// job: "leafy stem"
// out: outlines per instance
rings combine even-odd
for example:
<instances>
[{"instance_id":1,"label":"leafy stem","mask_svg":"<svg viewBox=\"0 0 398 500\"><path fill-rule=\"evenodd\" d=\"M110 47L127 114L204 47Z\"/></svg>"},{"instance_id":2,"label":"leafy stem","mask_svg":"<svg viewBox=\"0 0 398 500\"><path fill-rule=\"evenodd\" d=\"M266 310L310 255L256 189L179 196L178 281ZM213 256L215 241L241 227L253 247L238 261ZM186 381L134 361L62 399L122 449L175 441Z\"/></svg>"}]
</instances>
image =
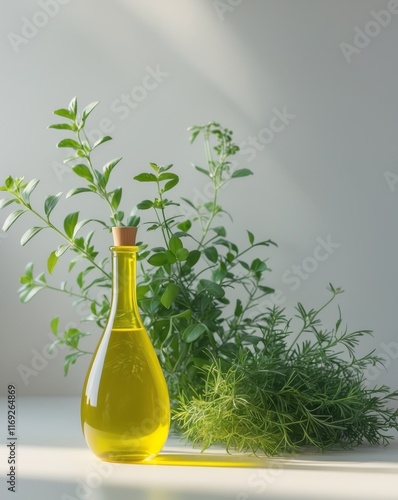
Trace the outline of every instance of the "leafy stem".
<instances>
[{"instance_id":1,"label":"leafy stem","mask_svg":"<svg viewBox=\"0 0 398 500\"><path fill-rule=\"evenodd\" d=\"M302 334L307 331L309 327L314 327L317 322L317 318L322 311L334 300L337 295L344 291L340 288L336 288L331 284L329 284L329 290L331 291L332 295L328 301L317 310L312 310L306 313L305 311L300 303L296 306L300 314L299 318L300 317L303 323L302 327L299 331L297 335L292 342L290 347L287 352L289 352L297 343Z\"/></svg>"},{"instance_id":2,"label":"leafy stem","mask_svg":"<svg viewBox=\"0 0 398 500\"><path fill-rule=\"evenodd\" d=\"M75 239L69 237L55 226L51 222L47 216L47 218L43 216L32 207L29 202L26 202L21 194L16 190L14 189L9 192L18 200L18 203L24 206L33 214L46 225L46 227L51 229L65 240L67 241L69 245L75 249L79 253L80 253L107 278L111 279L111 275L105 271L102 267L97 264L96 262L87 251L76 244Z\"/></svg>"}]
</instances>

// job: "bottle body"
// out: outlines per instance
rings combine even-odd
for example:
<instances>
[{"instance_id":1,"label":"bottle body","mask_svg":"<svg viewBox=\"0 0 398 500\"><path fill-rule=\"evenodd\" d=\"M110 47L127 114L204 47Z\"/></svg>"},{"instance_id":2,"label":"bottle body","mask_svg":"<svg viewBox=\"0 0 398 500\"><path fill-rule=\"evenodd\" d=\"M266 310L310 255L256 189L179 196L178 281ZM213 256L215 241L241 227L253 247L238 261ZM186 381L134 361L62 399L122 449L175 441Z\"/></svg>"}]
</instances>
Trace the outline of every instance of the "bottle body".
<instances>
[{"instance_id":1,"label":"bottle body","mask_svg":"<svg viewBox=\"0 0 398 500\"><path fill-rule=\"evenodd\" d=\"M111 247L113 276L112 301L108 321L90 365L84 384L81 405L82 428L88 446L102 460L125 463L141 462L152 458L160 452L167 438L170 422L170 409L169 398L165 379L155 352L139 315L136 298L136 255L137 247Z\"/></svg>"}]
</instances>

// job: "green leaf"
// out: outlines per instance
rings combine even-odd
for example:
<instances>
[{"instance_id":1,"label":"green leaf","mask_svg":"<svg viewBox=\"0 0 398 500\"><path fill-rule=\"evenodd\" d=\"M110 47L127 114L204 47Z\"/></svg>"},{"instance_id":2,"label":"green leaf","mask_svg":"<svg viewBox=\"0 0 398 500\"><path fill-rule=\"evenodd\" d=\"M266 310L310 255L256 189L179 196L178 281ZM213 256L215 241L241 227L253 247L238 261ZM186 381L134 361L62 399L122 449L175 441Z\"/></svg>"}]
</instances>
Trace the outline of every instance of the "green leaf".
<instances>
[{"instance_id":1,"label":"green leaf","mask_svg":"<svg viewBox=\"0 0 398 500\"><path fill-rule=\"evenodd\" d=\"M4 199L0 200L0 209L4 208L13 203L17 201L16 200L12 198L8 199Z\"/></svg>"},{"instance_id":2,"label":"green leaf","mask_svg":"<svg viewBox=\"0 0 398 500\"><path fill-rule=\"evenodd\" d=\"M158 178L159 181L172 180L179 179L179 177L177 175L177 174L170 172L164 172L160 174ZM163 168L165 167L161 167L161 170L165 169Z\"/></svg>"},{"instance_id":3,"label":"green leaf","mask_svg":"<svg viewBox=\"0 0 398 500\"><path fill-rule=\"evenodd\" d=\"M22 303L26 303L32 299L38 292L45 288L45 286L42 286L38 285L36 286L29 286L25 288L20 289L20 294L19 298Z\"/></svg>"},{"instance_id":4,"label":"green leaf","mask_svg":"<svg viewBox=\"0 0 398 500\"><path fill-rule=\"evenodd\" d=\"M134 177L133 179L139 182L157 182L157 178L154 174L150 173L141 173Z\"/></svg>"},{"instance_id":5,"label":"green leaf","mask_svg":"<svg viewBox=\"0 0 398 500\"><path fill-rule=\"evenodd\" d=\"M74 156L68 157L63 160L63 163L66 164L72 161L74 161L79 158L80 158L79 154L75 154Z\"/></svg>"},{"instance_id":6,"label":"green leaf","mask_svg":"<svg viewBox=\"0 0 398 500\"><path fill-rule=\"evenodd\" d=\"M70 214L64 219L64 229L67 236L72 239L73 238L74 230L78 220L79 212L74 212Z\"/></svg>"},{"instance_id":7,"label":"green leaf","mask_svg":"<svg viewBox=\"0 0 398 500\"><path fill-rule=\"evenodd\" d=\"M26 209L20 209L22 210L17 210L9 214L4 223L2 227L3 232L9 231L8 230L21 215L27 211Z\"/></svg>"},{"instance_id":8,"label":"green leaf","mask_svg":"<svg viewBox=\"0 0 398 500\"><path fill-rule=\"evenodd\" d=\"M104 136L95 142L92 147L92 150L99 146L100 145L113 139L109 136Z\"/></svg>"},{"instance_id":9,"label":"green leaf","mask_svg":"<svg viewBox=\"0 0 398 500\"><path fill-rule=\"evenodd\" d=\"M179 287L174 283L170 282L167 286L165 290L160 299L161 303L168 309L176 299L179 293Z\"/></svg>"},{"instance_id":10,"label":"green leaf","mask_svg":"<svg viewBox=\"0 0 398 500\"><path fill-rule=\"evenodd\" d=\"M226 229L224 227L220 226L212 228L211 228L218 236L222 237L226 237Z\"/></svg>"},{"instance_id":11,"label":"green leaf","mask_svg":"<svg viewBox=\"0 0 398 500\"><path fill-rule=\"evenodd\" d=\"M75 116L70 111L70 110L63 108L62 108L55 110L53 113L56 115L61 116L67 118L71 120L74 120Z\"/></svg>"},{"instance_id":12,"label":"green leaf","mask_svg":"<svg viewBox=\"0 0 398 500\"><path fill-rule=\"evenodd\" d=\"M85 121L89 115L95 108L99 103L98 101L88 104L83 110L82 113L82 119L84 123Z\"/></svg>"},{"instance_id":13,"label":"green leaf","mask_svg":"<svg viewBox=\"0 0 398 500\"><path fill-rule=\"evenodd\" d=\"M136 289L137 293L137 299L140 300L144 298L145 298L146 294L150 291L150 287L147 285L141 285L136 287L138 288Z\"/></svg>"},{"instance_id":14,"label":"green leaf","mask_svg":"<svg viewBox=\"0 0 398 500\"><path fill-rule=\"evenodd\" d=\"M65 376L68 374L69 368L71 364L75 364L78 357L83 353L77 352L75 353L69 354L65 356L64 367L64 374Z\"/></svg>"},{"instance_id":15,"label":"green leaf","mask_svg":"<svg viewBox=\"0 0 398 500\"><path fill-rule=\"evenodd\" d=\"M183 197L181 199L190 206L196 211L198 211L197 207L192 203L193 202L188 199Z\"/></svg>"},{"instance_id":16,"label":"green leaf","mask_svg":"<svg viewBox=\"0 0 398 500\"><path fill-rule=\"evenodd\" d=\"M189 250L185 248L181 248L177 250L176 254L177 260L181 262L187 260L187 259L189 255Z\"/></svg>"},{"instance_id":17,"label":"green leaf","mask_svg":"<svg viewBox=\"0 0 398 500\"><path fill-rule=\"evenodd\" d=\"M236 302L235 310L234 311L234 315L235 317L239 317L242 314L243 310L242 303L240 299L237 299Z\"/></svg>"},{"instance_id":18,"label":"green leaf","mask_svg":"<svg viewBox=\"0 0 398 500\"><path fill-rule=\"evenodd\" d=\"M77 194L79 194L85 192L94 192L93 189L85 187L77 187L79 188L74 188L69 191L66 195L65 198L69 198Z\"/></svg>"},{"instance_id":19,"label":"green leaf","mask_svg":"<svg viewBox=\"0 0 398 500\"><path fill-rule=\"evenodd\" d=\"M122 187L118 187L120 188L115 189L115 191L113 192L111 204L114 209L117 210L120 204L122 196Z\"/></svg>"},{"instance_id":20,"label":"green leaf","mask_svg":"<svg viewBox=\"0 0 398 500\"><path fill-rule=\"evenodd\" d=\"M44 206L44 210L47 217L48 219L53 209L54 209L63 193L61 192L56 195L50 195L45 199Z\"/></svg>"},{"instance_id":21,"label":"green leaf","mask_svg":"<svg viewBox=\"0 0 398 500\"><path fill-rule=\"evenodd\" d=\"M22 193L22 197L26 203L29 203L30 199L30 195L36 187L38 185L39 181L38 179L32 179L23 190Z\"/></svg>"},{"instance_id":22,"label":"green leaf","mask_svg":"<svg viewBox=\"0 0 398 500\"><path fill-rule=\"evenodd\" d=\"M20 241L20 244L23 246L32 238L43 229L45 228L43 227L32 227L27 231L25 232Z\"/></svg>"},{"instance_id":23,"label":"green leaf","mask_svg":"<svg viewBox=\"0 0 398 500\"><path fill-rule=\"evenodd\" d=\"M34 266L32 262L29 262L26 266L24 270L24 274L23 278L26 278L25 282L27 282L33 280L33 266ZM22 279L21 277L21 281L22 283Z\"/></svg>"},{"instance_id":24,"label":"green leaf","mask_svg":"<svg viewBox=\"0 0 398 500\"><path fill-rule=\"evenodd\" d=\"M107 184L109 180L111 172L115 167L122 159L122 157L119 157L107 163L103 166L103 172L104 180L105 184Z\"/></svg>"},{"instance_id":25,"label":"green leaf","mask_svg":"<svg viewBox=\"0 0 398 500\"><path fill-rule=\"evenodd\" d=\"M159 173L160 169L159 167L156 163L150 162L149 165L152 166L150 167L154 169L156 173Z\"/></svg>"},{"instance_id":26,"label":"green leaf","mask_svg":"<svg viewBox=\"0 0 398 500\"><path fill-rule=\"evenodd\" d=\"M86 219L79 221L75 226L73 233L73 237L77 236L76 235L82 227L91 221L91 219Z\"/></svg>"},{"instance_id":27,"label":"green leaf","mask_svg":"<svg viewBox=\"0 0 398 500\"><path fill-rule=\"evenodd\" d=\"M202 324L196 323L197 324L192 324L187 327L184 331L182 335L183 340L187 343L191 343L200 338L206 331L206 327Z\"/></svg>"},{"instance_id":28,"label":"green leaf","mask_svg":"<svg viewBox=\"0 0 398 500\"><path fill-rule=\"evenodd\" d=\"M70 102L68 108L73 115L75 119L76 118L77 112L77 99L75 96Z\"/></svg>"},{"instance_id":29,"label":"green leaf","mask_svg":"<svg viewBox=\"0 0 398 500\"><path fill-rule=\"evenodd\" d=\"M4 191L12 190L14 188L15 182L15 181L11 175L10 174L4 182L4 185L1 190ZM4 186L4 190L3 188Z\"/></svg>"},{"instance_id":30,"label":"green leaf","mask_svg":"<svg viewBox=\"0 0 398 500\"><path fill-rule=\"evenodd\" d=\"M53 129L66 130L74 131L76 130L76 126L73 124L62 123L60 124L55 124L48 126L49 129Z\"/></svg>"},{"instance_id":31,"label":"green leaf","mask_svg":"<svg viewBox=\"0 0 398 500\"><path fill-rule=\"evenodd\" d=\"M82 270L78 275L76 279L78 285L80 289L82 289L84 284L84 273Z\"/></svg>"},{"instance_id":32,"label":"green leaf","mask_svg":"<svg viewBox=\"0 0 398 500\"><path fill-rule=\"evenodd\" d=\"M170 164L166 165L161 165L159 168L159 173L165 172L167 171L173 167L173 164Z\"/></svg>"},{"instance_id":33,"label":"green leaf","mask_svg":"<svg viewBox=\"0 0 398 500\"><path fill-rule=\"evenodd\" d=\"M95 170L95 175L97 182L98 186L103 187L101 188L105 189L104 175L99 171L96 168Z\"/></svg>"},{"instance_id":34,"label":"green leaf","mask_svg":"<svg viewBox=\"0 0 398 500\"><path fill-rule=\"evenodd\" d=\"M172 189L174 186L178 184L179 180L178 176L176 179L173 179L167 182L164 186L162 190L163 193L168 191Z\"/></svg>"},{"instance_id":35,"label":"green leaf","mask_svg":"<svg viewBox=\"0 0 398 500\"><path fill-rule=\"evenodd\" d=\"M176 261L177 260L175 255L169 250L166 250L165 253L166 257L167 255L168 263L170 264L174 264Z\"/></svg>"},{"instance_id":36,"label":"green leaf","mask_svg":"<svg viewBox=\"0 0 398 500\"><path fill-rule=\"evenodd\" d=\"M73 165L72 169L78 176L83 178L89 181L89 182L93 182L93 176L88 166L84 164L78 164L74 166Z\"/></svg>"},{"instance_id":37,"label":"green leaf","mask_svg":"<svg viewBox=\"0 0 398 500\"><path fill-rule=\"evenodd\" d=\"M51 330L54 335L57 335L59 323L59 317L55 317L51 320L50 324Z\"/></svg>"},{"instance_id":38,"label":"green leaf","mask_svg":"<svg viewBox=\"0 0 398 500\"><path fill-rule=\"evenodd\" d=\"M248 238L251 245L253 245L255 240L254 234L251 232L247 230Z\"/></svg>"},{"instance_id":39,"label":"green leaf","mask_svg":"<svg viewBox=\"0 0 398 500\"><path fill-rule=\"evenodd\" d=\"M256 272L260 272L260 273L266 270L267 268L267 266L265 262L260 259L257 258L253 260L250 267L251 271Z\"/></svg>"},{"instance_id":40,"label":"green leaf","mask_svg":"<svg viewBox=\"0 0 398 500\"><path fill-rule=\"evenodd\" d=\"M239 263L244 269L248 271L250 270L250 266L244 261L242 260L238 260Z\"/></svg>"},{"instance_id":41,"label":"green leaf","mask_svg":"<svg viewBox=\"0 0 398 500\"><path fill-rule=\"evenodd\" d=\"M169 245L169 249L175 256L177 253L177 251L183 248L183 245L181 241L178 237L173 236L170 238Z\"/></svg>"},{"instance_id":42,"label":"green leaf","mask_svg":"<svg viewBox=\"0 0 398 500\"><path fill-rule=\"evenodd\" d=\"M201 252L198 250L194 250L190 251L188 256L186 262L187 265L192 268L199 260L201 255Z\"/></svg>"},{"instance_id":43,"label":"green leaf","mask_svg":"<svg viewBox=\"0 0 398 500\"><path fill-rule=\"evenodd\" d=\"M212 276L213 280L217 282L221 282L226 276L228 273L226 266L224 262L221 262L218 269L217 269L212 272Z\"/></svg>"},{"instance_id":44,"label":"green leaf","mask_svg":"<svg viewBox=\"0 0 398 500\"><path fill-rule=\"evenodd\" d=\"M151 200L144 200L138 204L137 207L138 209L145 210L152 208L154 204L153 203Z\"/></svg>"},{"instance_id":45,"label":"green leaf","mask_svg":"<svg viewBox=\"0 0 398 500\"><path fill-rule=\"evenodd\" d=\"M157 253L153 255L148 259L148 263L154 266L162 266L168 263L168 259L166 254L164 253Z\"/></svg>"},{"instance_id":46,"label":"green leaf","mask_svg":"<svg viewBox=\"0 0 398 500\"><path fill-rule=\"evenodd\" d=\"M236 178L243 177L251 175L253 175L253 172L250 170L245 168L243 169L238 169L233 172L231 176L231 178Z\"/></svg>"},{"instance_id":47,"label":"green leaf","mask_svg":"<svg viewBox=\"0 0 398 500\"><path fill-rule=\"evenodd\" d=\"M182 231L187 232L192 226L192 224L190 220L189 219L187 220L182 222L177 225L178 229L180 229Z\"/></svg>"},{"instance_id":48,"label":"green leaf","mask_svg":"<svg viewBox=\"0 0 398 500\"><path fill-rule=\"evenodd\" d=\"M215 212L219 211L217 207L219 206L215 205L213 201L211 201L203 204L203 207L209 212Z\"/></svg>"},{"instance_id":49,"label":"green leaf","mask_svg":"<svg viewBox=\"0 0 398 500\"><path fill-rule=\"evenodd\" d=\"M50 275L52 274L59 257L58 258L57 251L53 251L48 258L47 263L47 268Z\"/></svg>"},{"instance_id":50,"label":"green leaf","mask_svg":"<svg viewBox=\"0 0 398 500\"><path fill-rule=\"evenodd\" d=\"M199 134L200 133L200 129L197 129L191 134L190 139L190 143L193 143Z\"/></svg>"},{"instance_id":51,"label":"green leaf","mask_svg":"<svg viewBox=\"0 0 398 500\"><path fill-rule=\"evenodd\" d=\"M218 259L219 255L217 250L216 248L212 246L205 249L204 252L206 256L212 263L216 263Z\"/></svg>"},{"instance_id":52,"label":"green leaf","mask_svg":"<svg viewBox=\"0 0 398 500\"><path fill-rule=\"evenodd\" d=\"M79 150L82 149L82 145L76 141L72 139L62 139L57 145L58 148L71 148L75 150Z\"/></svg>"},{"instance_id":53,"label":"green leaf","mask_svg":"<svg viewBox=\"0 0 398 500\"><path fill-rule=\"evenodd\" d=\"M116 223L118 226L118 222L121 222L122 222L124 218L124 211L117 211L114 215L114 220L117 221Z\"/></svg>"},{"instance_id":54,"label":"green leaf","mask_svg":"<svg viewBox=\"0 0 398 500\"><path fill-rule=\"evenodd\" d=\"M171 316L170 317L174 319L189 318L192 316L192 311L189 309L175 315Z\"/></svg>"},{"instance_id":55,"label":"green leaf","mask_svg":"<svg viewBox=\"0 0 398 500\"><path fill-rule=\"evenodd\" d=\"M62 244L61 246L60 244L55 252L55 254L58 258L62 256L70 247L70 245L66 244Z\"/></svg>"},{"instance_id":56,"label":"green leaf","mask_svg":"<svg viewBox=\"0 0 398 500\"><path fill-rule=\"evenodd\" d=\"M41 281L41 282L46 284L46 277L44 272L43 272L39 274L36 279L37 281Z\"/></svg>"},{"instance_id":57,"label":"green leaf","mask_svg":"<svg viewBox=\"0 0 398 500\"><path fill-rule=\"evenodd\" d=\"M126 225L129 226L138 227L140 223L140 217L134 214L132 214L128 217Z\"/></svg>"},{"instance_id":58,"label":"green leaf","mask_svg":"<svg viewBox=\"0 0 398 500\"><path fill-rule=\"evenodd\" d=\"M205 169L195 165L195 169L201 173L207 176L208 177L210 177L210 173L206 170Z\"/></svg>"},{"instance_id":59,"label":"green leaf","mask_svg":"<svg viewBox=\"0 0 398 500\"><path fill-rule=\"evenodd\" d=\"M225 290L218 284L212 281L205 279L201 279L198 284L197 288L199 293L207 291L210 294L216 298L222 298L225 294Z\"/></svg>"}]
</instances>

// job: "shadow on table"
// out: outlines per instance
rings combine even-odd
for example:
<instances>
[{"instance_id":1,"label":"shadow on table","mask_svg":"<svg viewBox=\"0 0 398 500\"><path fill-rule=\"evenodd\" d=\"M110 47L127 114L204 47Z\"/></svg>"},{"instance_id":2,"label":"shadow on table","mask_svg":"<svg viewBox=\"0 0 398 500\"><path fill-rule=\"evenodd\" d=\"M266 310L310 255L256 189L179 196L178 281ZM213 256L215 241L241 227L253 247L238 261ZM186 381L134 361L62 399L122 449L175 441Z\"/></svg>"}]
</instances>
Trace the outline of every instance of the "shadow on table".
<instances>
[{"instance_id":1,"label":"shadow on table","mask_svg":"<svg viewBox=\"0 0 398 500\"><path fill-rule=\"evenodd\" d=\"M394 453L386 453L386 448L378 447L363 446L361 454L355 453L349 451L323 454L321 453L304 453L297 455L288 455L276 457L255 456L240 454L228 454L209 451L202 453L190 450L165 450L152 460L144 463L148 465L183 466L241 468L276 468L295 470L330 470L342 472L387 473L398 474L398 465L396 459L396 449Z\"/></svg>"}]
</instances>

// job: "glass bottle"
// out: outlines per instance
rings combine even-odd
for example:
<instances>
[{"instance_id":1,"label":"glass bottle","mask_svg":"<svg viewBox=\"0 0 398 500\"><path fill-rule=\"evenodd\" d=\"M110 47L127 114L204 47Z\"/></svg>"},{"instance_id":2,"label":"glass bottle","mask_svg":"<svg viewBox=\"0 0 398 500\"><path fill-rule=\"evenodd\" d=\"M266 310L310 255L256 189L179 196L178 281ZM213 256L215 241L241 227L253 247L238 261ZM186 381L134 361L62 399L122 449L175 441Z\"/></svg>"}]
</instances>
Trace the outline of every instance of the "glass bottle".
<instances>
[{"instance_id":1,"label":"glass bottle","mask_svg":"<svg viewBox=\"0 0 398 500\"><path fill-rule=\"evenodd\" d=\"M168 392L164 376L152 344L144 327L138 310L136 292L136 256L138 248L135 244L136 227L113 228L115 246L110 248L112 255L112 298L109 316L107 323L90 365L83 388L81 407L81 418L83 433L89 447L100 459L111 462L132 463L149 460L159 453L167 438L170 422L170 406Z\"/></svg>"}]
</instances>

